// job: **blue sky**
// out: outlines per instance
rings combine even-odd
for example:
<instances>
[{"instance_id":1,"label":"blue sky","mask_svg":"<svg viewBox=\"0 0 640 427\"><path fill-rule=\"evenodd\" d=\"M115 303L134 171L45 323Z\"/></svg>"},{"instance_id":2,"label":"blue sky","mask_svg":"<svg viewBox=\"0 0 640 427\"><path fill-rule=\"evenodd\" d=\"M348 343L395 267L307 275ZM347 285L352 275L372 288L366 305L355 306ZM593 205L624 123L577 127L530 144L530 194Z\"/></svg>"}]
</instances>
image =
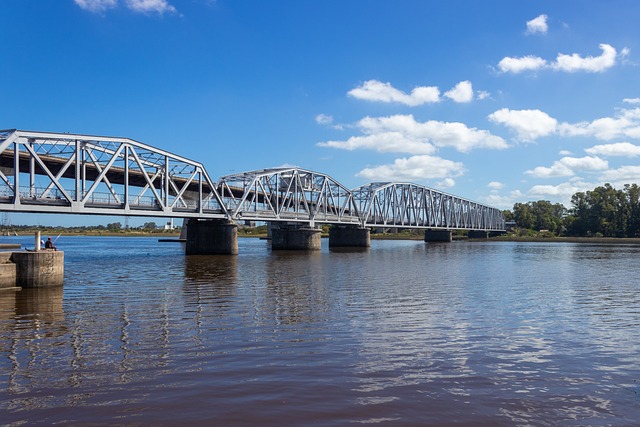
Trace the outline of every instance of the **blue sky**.
<instances>
[{"instance_id":1,"label":"blue sky","mask_svg":"<svg viewBox=\"0 0 640 427\"><path fill-rule=\"evenodd\" d=\"M640 2L628 0L614 2L586 1L372 1L84 0L1 0L0 69L0 127L129 137L202 162L214 179L226 174L283 165L294 165L327 173L350 188L372 181L412 181L504 209L511 209L514 203L545 199L570 206L571 195L608 182L617 187L640 181L640 46ZM28 222L13 214L13 223Z\"/></svg>"}]
</instances>

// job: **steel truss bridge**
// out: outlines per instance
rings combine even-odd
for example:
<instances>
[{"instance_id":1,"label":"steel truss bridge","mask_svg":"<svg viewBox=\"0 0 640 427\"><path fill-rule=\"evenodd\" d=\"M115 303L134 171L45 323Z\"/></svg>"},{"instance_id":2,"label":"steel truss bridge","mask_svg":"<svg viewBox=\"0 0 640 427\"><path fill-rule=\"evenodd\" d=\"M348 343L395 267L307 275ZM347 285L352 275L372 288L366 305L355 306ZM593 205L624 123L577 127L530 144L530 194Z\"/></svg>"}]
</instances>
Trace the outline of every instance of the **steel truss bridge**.
<instances>
[{"instance_id":1,"label":"steel truss bridge","mask_svg":"<svg viewBox=\"0 0 640 427\"><path fill-rule=\"evenodd\" d=\"M128 138L13 130L0 131L0 211L15 212L112 215L152 217L266 221L314 224L338 224L366 227L426 228L504 231L504 219L498 209L415 184L394 182L372 183L350 190L328 175L299 168L274 168L223 176L216 182L212 180L202 164Z\"/></svg>"}]
</instances>

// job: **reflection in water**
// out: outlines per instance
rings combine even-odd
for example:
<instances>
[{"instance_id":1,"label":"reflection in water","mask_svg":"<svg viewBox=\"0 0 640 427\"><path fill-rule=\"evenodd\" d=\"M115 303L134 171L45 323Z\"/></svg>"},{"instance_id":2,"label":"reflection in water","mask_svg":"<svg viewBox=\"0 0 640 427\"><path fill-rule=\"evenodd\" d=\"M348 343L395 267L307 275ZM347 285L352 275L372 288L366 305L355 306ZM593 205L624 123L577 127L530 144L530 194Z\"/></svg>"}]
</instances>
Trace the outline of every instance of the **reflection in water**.
<instances>
[{"instance_id":1,"label":"reflection in water","mask_svg":"<svg viewBox=\"0 0 640 427\"><path fill-rule=\"evenodd\" d=\"M16 315L26 318L31 318L36 319L40 322L58 322L64 319L63 308L63 286L53 286L55 287L35 288L25 288L16 293Z\"/></svg>"},{"instance_id":2,"label":"reflection in water","mask_svg":"<svg viewBox=\"0 0 640 427\"><path fill-rule=\"evenodd\" d=\"M16 309L16 291L12 290L0 290L0 320L11 320L15 318ZM4 327L10 323L0 322L0 327Z\"/></svg>"},{"instance_id":3,"label":"reflection in water","mask_svg":"<svg viewBox=\"0 0 640 427\"><path fill-rule=\"evenodd\" d=\"M270 261L265 264L266 287L264 301L260 311L274 316L277 324L292 325L313 323L317 315L323 316L327 303L328 296L323 288L325 283L322 254L317 251L274 251L271 255Z\"/></svg>"},{"instance_id":4,"label":"reflection in water","mask_svg":"<svg viewBox=\"0 0 640 427\"><path fill-rule=\"evenodd\" d=\"M235 284L237 280L237 273L238 257L234 256L220 255L195 255L193 256L185 256L185 262L184 269L186 277L195 283L208 284L217 284L228 285Z\"/></svg>"},{"instance_id":5,"label":"reflection in water","mask_svg":"<svg viewBox=\"0 0 640 427\"><path fill-rule=\"evenodd\" d=\"M640 291L637 284L639 247L475 242L445 244L399 241L374 241L368 251L345 251L323 250L303 253L271 252L264 241L240 239L240 256L185 257L180 246L159 246L153 239L68 239L65 286L46 296L37 289L26 293L0 293L0 407L3 424L109 424L328 425L364 424L389 425L633 425L640 417L640 399L636 393L640 372L636 357L640 350Z\"/></svg>"},{"instance_id":6,"label":"reflection in water","mask_svg":"<svg viewBox=\"0 0 640 427\"><path fill-rule=\"evenodd\" d=\"M187 313L194 312L194 330L196 334L195 338L200 348L204 347L201 338L207 315L206 310L213 309L218 317L224 316L233 303L237 296L238 256L214 255L209 256L201 255L185 256L184 273L185 271L184 291Z\"/></svg>"}]
</instances>

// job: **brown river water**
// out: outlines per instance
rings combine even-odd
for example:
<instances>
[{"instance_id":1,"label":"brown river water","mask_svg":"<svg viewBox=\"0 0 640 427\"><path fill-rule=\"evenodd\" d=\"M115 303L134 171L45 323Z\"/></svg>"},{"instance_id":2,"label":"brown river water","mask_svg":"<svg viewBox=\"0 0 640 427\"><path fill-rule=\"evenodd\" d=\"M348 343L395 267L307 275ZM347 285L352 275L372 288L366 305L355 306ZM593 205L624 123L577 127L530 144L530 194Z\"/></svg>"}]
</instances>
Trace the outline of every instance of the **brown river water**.
<instances>
[{"instance_id":1,"label":"brown river water","mask_svg":"<svg viewBox=\"0 0 640 427\"><path fill-rule=\"evenodd\" d=\"M320 252L272 252L267 241L240 238L238 256L186 256L180 243L158 243L155 238L61 237L56 244L65 252L65 288L0 292L0 425L64 425L381 426L640 426L640 246L557 243L462 242L437 244L414 241L373 241L369 251L331 251L325 244ZM32 244L29 238L3 237L0 243Z\"/></svg>"}]
</instances>

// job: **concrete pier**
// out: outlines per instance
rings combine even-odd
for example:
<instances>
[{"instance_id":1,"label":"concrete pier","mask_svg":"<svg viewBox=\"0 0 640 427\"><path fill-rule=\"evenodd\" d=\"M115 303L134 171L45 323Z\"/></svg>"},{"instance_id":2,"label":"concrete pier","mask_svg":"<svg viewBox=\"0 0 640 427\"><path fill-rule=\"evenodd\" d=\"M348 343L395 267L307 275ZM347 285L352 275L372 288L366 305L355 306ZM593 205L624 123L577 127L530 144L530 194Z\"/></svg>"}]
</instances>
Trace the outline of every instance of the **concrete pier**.
<instances>
[{"instance_id":1,"label":"concrete pier","mask_svg":"<svg viewBox=\"0 0 640 427\"><path fill-rule=\"evenodd\" d=\"M12 252L0 252L0 289L7 288L12 288L16 286L16 266L11 260Z\"/></svg>"},{"instance_id":2,"label":"concrete pier","mask_svg":"<svg viewBox=\"0 0 640 427\"><path fill-rule=\"evenodd\" d=\"M278 228L271 228L271 234L272 250L320 250L321 246L321 230L315 228L286 225L282 225Z\"/></svg>"},{"instance_id":3,"label":"concrete pier","mask_svg":"<svg viewBox=\"0 0 640 427\"><path fill-rule=\"evenodd\" d=\"M363 228L352 226L339 226L333 225L329 231L329 247L335 248L336 247L356 247L365 248L370 247L370 230L367 228Z\"/></svg>"},{"instance_id":4,"label":"concrete pier","mask_svg":"<svg viewBox=\"0 0 640 427\"><path fill-rule=\"evenodd\" d=\"M479 230L469 230L468 233L468 238L471 239L487 239L491 236L489 231Z\"/></svg>"},{"instance_id":5,"label":"concrete pier","mask_svg":"<svg viewBox=\"0 0 640 427\"><path fill-rule=\"evenodd\" d=\"M11 260L15 266L15 286L27 288L54 287L63 285L64 273L64 252L60 251L46 250L37 251L13 252L11 256Z\"/></svg>"},{"instance_id":6,"label":"concrete pier","mask_svg":"<svg viewBox=\"0 0 640 427\"><path fill-rule=\"evenodd\" d=\"M425 232L424 242L452 242L452 230L439 230L427 229Z\"/></svg>"},{"instance_id":7,"label":"concrete pier","mask_svg":"<svg viewBox=\"0 0 640 427\"><path fill-rule=\"evenodd\" d=\"M189 219L187 226L186 255L238 255L237 225L231 221L219 220L204 220L200 221L193 219Z\"/></svg>"}]
</instances>

